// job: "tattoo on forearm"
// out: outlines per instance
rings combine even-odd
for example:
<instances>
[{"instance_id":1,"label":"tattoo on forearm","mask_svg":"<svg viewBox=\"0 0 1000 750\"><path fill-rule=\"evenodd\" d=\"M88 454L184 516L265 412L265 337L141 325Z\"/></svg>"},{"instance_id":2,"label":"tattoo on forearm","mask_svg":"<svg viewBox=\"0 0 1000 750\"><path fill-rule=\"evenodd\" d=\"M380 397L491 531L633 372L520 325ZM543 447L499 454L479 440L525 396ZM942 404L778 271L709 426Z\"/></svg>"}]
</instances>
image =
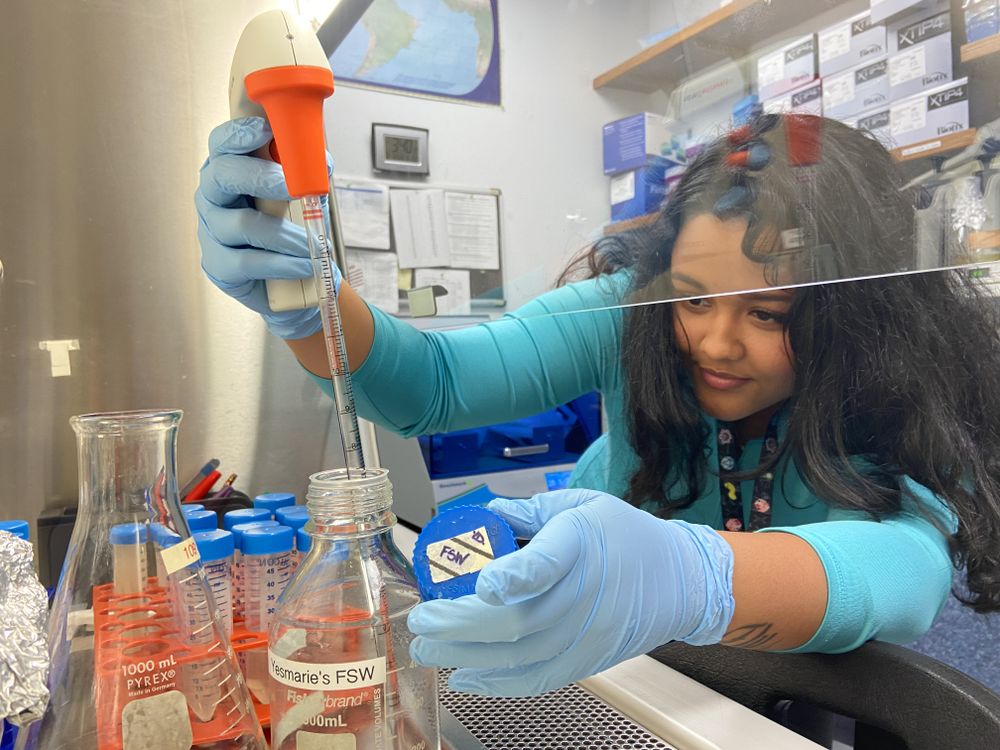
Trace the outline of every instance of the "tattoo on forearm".
<instances>
[{"instance_id":1,"label":"tattoo on forearm","mask_svg":"<svg viewBox=\"0 0 1000 750\"><path fill-rule=\"evenodd\" d=\"M724 645L750 649L767 650L780 637L773 629L774 623L758 623L740 627L727 634L720 643Z\"/></svg>"}]
</instances>

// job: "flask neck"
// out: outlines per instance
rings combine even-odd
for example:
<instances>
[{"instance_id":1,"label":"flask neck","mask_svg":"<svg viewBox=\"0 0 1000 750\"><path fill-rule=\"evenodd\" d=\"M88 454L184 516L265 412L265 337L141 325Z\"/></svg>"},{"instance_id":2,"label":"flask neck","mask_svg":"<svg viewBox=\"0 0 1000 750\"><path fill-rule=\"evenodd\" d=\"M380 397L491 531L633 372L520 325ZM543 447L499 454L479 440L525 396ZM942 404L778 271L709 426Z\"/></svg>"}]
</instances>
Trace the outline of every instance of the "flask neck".
<instances>
[{"instance_id":1,"label":"flask neck","mask_svg":"<svg viewBox=\"0 0 1000 750\"><path fill-rule=\"evenodd\" d=\"M370 535L389 530L397 521L391 510L392 498L392 489L385 469L366 469L362 477L348 476L346 468L318 473L312 476L306 499L310 517L310 533L319 538Z\"/></svg>"},{"instance_id":2,"label":"flask neck","mask_svg":"<svg viewBox=\"0 0 1000 750\"><path fill-rule=\"evenodd\" d=\"M152 411L93 414L73 417L70 421L77 436L80 492L79 497L79 512L83 514L91 511L106 514L123 514L130 520L133 515L139 520L160 516L166 500L177 496L176 469L176 440L181 411Z\"/></svg>"}]
</instances>

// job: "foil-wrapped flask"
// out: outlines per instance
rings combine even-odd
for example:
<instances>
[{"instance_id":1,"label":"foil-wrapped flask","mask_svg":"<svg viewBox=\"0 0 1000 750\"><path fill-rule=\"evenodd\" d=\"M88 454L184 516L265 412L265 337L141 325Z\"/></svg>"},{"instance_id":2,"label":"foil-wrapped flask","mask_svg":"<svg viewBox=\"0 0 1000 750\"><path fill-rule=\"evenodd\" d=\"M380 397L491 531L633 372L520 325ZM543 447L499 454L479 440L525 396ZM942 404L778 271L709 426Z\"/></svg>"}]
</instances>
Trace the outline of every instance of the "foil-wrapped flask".
<instances>
[{"instance_id":1,"label":"foil-wrapped flask","mask_svg":"<svg viewBox=\"0 0 1000 750\"><path fill-rule=\"evenodd\" d=\"M264 750L262 731L206 579L180 503L176 478L176 440L180 411L146 411L84 415L70 419L78 441L80 491L77 517L49 620L50 702L45 715L29 729L22 747L55 750L187 750L194 748Z\"/></svg>"}]
</instances>

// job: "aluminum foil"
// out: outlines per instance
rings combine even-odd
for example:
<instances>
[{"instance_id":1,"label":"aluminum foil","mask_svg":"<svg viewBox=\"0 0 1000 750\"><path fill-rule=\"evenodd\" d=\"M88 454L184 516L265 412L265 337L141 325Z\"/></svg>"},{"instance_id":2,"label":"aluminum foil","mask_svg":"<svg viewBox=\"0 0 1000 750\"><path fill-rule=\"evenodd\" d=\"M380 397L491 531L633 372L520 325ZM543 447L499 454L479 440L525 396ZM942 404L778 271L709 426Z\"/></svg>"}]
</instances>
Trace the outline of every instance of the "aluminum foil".
<instances>
[{"instance_id":1,"label":"aluminum foil","mask_svg":"<svg viewBox=\"0 0 1000 750\"><path fill-rule=\"evenodd\" d=\"M32 544L0 530L0 719L5 717L13 724L23 726L41 717L44 712L49 695L46 685L49 663L47 640L47 595L35 574Z\"/></svg>"}]
</instances>

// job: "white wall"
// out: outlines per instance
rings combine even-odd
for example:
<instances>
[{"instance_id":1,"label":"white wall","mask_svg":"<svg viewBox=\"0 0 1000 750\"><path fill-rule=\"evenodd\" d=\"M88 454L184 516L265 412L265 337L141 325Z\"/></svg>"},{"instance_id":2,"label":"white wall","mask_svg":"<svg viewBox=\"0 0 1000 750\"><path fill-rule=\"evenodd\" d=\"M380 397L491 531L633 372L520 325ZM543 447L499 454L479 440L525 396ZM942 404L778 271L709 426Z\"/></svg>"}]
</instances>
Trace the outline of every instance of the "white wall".
<instances>
[{"instance_id":1,"label":"white wall","mask_svg":"<svg viewBox=\"0 0 1000 750\"><path fill-rule=\"evenodd\" d=\"M608 178L602 174L601 125L656 104L655 98L629 92L593 90L592 79L640 50L636 40L648 33L649 0L499 0L502 108L472 106L339 86L327 106L328 141L335 160L336 176L373 178L370 155L370 123L386 122L430 129L431 174L426 184L498 188L504 192L505 286L509 306L513 307L549 288L568 258L608 220Z\"/></svg>"}]
</instances>

